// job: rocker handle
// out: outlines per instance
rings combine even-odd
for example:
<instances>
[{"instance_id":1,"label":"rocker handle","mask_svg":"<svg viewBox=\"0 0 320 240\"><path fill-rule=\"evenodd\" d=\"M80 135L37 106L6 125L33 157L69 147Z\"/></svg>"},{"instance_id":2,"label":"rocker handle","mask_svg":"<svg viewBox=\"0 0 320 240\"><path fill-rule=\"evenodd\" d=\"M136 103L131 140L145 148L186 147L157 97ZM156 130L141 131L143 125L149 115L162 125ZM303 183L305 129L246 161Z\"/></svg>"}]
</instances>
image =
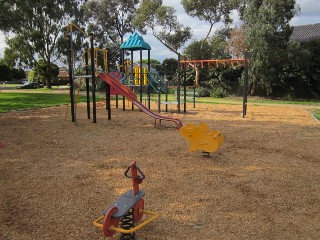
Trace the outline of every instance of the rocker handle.
<instances>
[{"instance_id":1,"label":"rocker handle","mask_svg":"<svg viewBox=\"0 0 320 240\"><path fill-rule=\"evenodd\" d=\"M124 175L128 178L132 178L132 174L131 176L128 174L129 170L133 168L137 170L137 172L141 174L141 176L137 175L136 178L136 180L141 180L145 179L145 176L138 166L137 166L134 161L134 164L128 167L125 172Z\"/></svg>"},{"instance_id":2,"label":"rocker handle","mask_svg":"<svg viewBox=\"0 0 320 240\"><path fill-rule=\"evenodd\" d=\"M133 187L133 191L135 195L139 190L139 184L141 184L143 180L144 178L145 180L145 176L138 166L136 165L136 161L133 161L127 169L124 174L127 178L131 178L132 179ZM131 175L128 174L129 170L131 170ZM140 177L138 174L138 173L142 175Z\"/></svg>"}]
</instances>

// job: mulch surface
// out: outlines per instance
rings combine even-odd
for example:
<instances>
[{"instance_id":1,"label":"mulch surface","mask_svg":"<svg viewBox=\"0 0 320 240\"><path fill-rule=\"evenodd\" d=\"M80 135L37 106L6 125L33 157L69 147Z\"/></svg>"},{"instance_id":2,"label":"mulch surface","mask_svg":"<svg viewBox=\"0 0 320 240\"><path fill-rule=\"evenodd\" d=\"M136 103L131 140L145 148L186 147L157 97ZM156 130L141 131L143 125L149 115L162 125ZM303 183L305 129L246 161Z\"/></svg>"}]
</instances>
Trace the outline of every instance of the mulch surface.
<instances>
[{"instance_id":1,"label":"mulch surface","mask_svg":"<svg viewBox=\"0 0 320 240\"><path fill-rule=\"evenodd\" d=\"M132 187L131 179L126 178L123 174L129 164L134 160L147 177L140 186L145 192L145 209L159 213L159 218L137 232L137 239L143 240L162 239L294 239L320 239L320 123L311 116L310 110L300 106L248 106L248 115L242 119L242 105L213 105L199 104L195 109L190 105L186 114L178 114L173 110L161 114L181 119L184 125L190 123L207 123L212 130L219 130L225 138L223 146L209 158L203 158L201 151L189 153L187 140L182 137L171 122L165 122L159 127L153 127L153 119L137 110L112 109L112 120L108 121L104 107L97 107L97 124L87 119L85 105L77 107L77 124L71 122L70 114L66 115L66 106L11 112L0 114L0 209L0 239L43 240L104 239L102 232L91 224L107 206ZM110 239L119 239L118 235Z\"/></svg>"}]
</instances>

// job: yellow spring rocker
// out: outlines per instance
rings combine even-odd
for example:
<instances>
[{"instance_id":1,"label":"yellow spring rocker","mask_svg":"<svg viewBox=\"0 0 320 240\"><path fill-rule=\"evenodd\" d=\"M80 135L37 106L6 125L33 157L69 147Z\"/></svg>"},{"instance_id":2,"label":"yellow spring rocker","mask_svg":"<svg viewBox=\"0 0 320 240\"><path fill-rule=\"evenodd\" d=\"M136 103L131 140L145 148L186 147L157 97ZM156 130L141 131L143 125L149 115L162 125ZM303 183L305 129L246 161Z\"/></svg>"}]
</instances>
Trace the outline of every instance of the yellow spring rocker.
<instances>
[{"instance_id":1,"label":"yellow spring rocker","mask_svg":"<svg viewBox=\"0 0 320 240\"><path fill-rule=\"evenodd\" d=\"M210 153L217 151L224 141L224 138L220 132L216 130L209 130L208 125L204 123L200 123L199 125L192 124L188 124L184 126L182 126L179 130L180 134L184 137L189 141L189 151L192 152L198 150L202 150L203 152L203 156L208 157L210 157Z\"/></svg>"}]
</instances>

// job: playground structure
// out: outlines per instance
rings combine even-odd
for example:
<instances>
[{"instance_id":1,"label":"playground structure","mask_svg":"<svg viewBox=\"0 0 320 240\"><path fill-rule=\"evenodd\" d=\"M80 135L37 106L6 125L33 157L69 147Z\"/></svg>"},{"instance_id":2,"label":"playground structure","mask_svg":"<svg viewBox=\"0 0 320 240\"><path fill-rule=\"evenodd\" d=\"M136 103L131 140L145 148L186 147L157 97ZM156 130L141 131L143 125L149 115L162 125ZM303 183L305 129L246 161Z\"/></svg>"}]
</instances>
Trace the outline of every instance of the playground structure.
<instances>
[{"instance_id":1,"label":"playground structure","mask_svg":"<svg viewBox=\"0 0 320 240\"><path fill-rule=\"evenodd\" d=\"M73 30L73 24L69 24L68 31L69 48L68 50L70 91L71 113L73 123L76 119L75 108L75 101L74 80L77 78L86 78L87 108L87 115L90 120L90 103L89 78L92 82L93 114L93 122L96 123L96 101L95 96L96 86L96 77L100 78L107 84L106 95L106 109L108 113L108 120L111 120L111 109L110 105L111 99L111 95L123 95L123 110L125 110L125 98L132 102L132 108L133 104L146 114L154 119L154 126L160 126L163 121L173 122L178 130L182 128L183 125L180 119L163 116L156 114L150 110L150 91L152 87L158 94L158 109L160 113L160 92L168 90L167 82L165 83L158 77L150 75L150 45L145 42L142 37L135 33L125 42L119 47L122 49L120 69L120 72L109 72L108 65L107 50L94 48L93 34L87 34L78 27L75 28L90 38L91 49L85 51L85 75L79 76L75 76L73 67L74 61L73 43L71 34ZM209 131L208 127L203 125L197 127L194 125L188 125L180 131L181 135L187 138L190 142L190 151L194 151L200 149L207 153L216 151L223 144L223 136L217 131ZM184 67L184 113L186 110L186 65L191 62L194 66L199 63L202 67L205 62L209 65L214 62L216 66L222 61L225 65L227 61L233 65L235 61L242 63L245 59L236 59L238 60L200 60L182 61L178 62ZM133 67L133 52L139 50L140 52L140 64L142 61L142 50L148 50L148 63L147 68L142 66L142 64L138 67ZM148 107L142 104L142 91L143 87L147 87L148 99ZM104 67L99 74L98 70L98 52L103 53L103 63ZM179 82L177 90L178 110L180 109L180 74L178 75ZM129 88L138 85L140 92L140 101L138 101L137 95ZM124 61L124 51L131 50L131 60ZM128 84L130 79L129 72L131 72L131 79L133 79L133 85ZM195 102L195 91L193 98ZM89 57L91 61L89 65ZM131 66L131 71L128 70ZM91 75L89 73L90 69Z\"/></svg>"},{"instance_id":2,"label":"playground structure","mask_svg":"<svg viewBox=\"0 0 320 240\"><path fill-rule=\"evenodd\" d=\"M200 60L183 60L179 62L179 66L183 68L184 72L184 84L186 81L186 68L190 66L194 68L199 65L202 69L205 65L207 65L209 69L212 65L218 68L221 66L226 67L229 63L232 67L236 64L244 64L244 74L243 95L243 108L242 115L243 119L246 115L247 111L247 102L248 80L248 72L249 56L249 52L246 50L244 53L244 58L238 59L222 59ZM186 103L186 88L184 88L184 106ZM185 106L184 109L186 108Z\"/></svg>"},{"instance_id":3,"label":"playground structure","mask_svg":"<svg viewBox=\"0 0 320 240\"><path fill-rule=\"evenodd\" d=\"M111 120L111 108L110 104L111 100L111 94L119 94L123 96L123 110L125 110L125 97L126 97L143 112L155 119L155 126L161 125L162 120L171 121L176 123L177 128L180 128L182 125L181 121L177 119L161 116L150 111L150 89L151 83L147 85L148 99L148 108L142 104L142 95L143 83L147 83L151 81L146 81L146 75L140 73L150 73L150 52L151 48L148 44L144 42L142 37L135 33L119 48L123 49L122 60L123 63L124 49L130 49L132 58L131 62L133 62L133 51L140 50L140 62L142 62L142 50L148 50L148 71L140 65L135 71L132 64L131 72L140 78L135 82L139 83L140 91L140 101L137 101L136 95L124 84L129 85L124 80L123 70L124 64L121 64L121 72L114 73L112 77L109 73L108 65L107 50L94 48L94 37L93 33L87 34L77 26L71 23L67 27L68 50L69 75L70 91L70 96L71 114L72 122L76 122L76 111L75 90L74 83L76 78L85 78L86 82L87 108L87 116L90 120L90 96L89 85L90 78L92 85L92 100L93 122L96 123L96 79L98 76L107 83L106 94L106 109L108 113L108 120ZM72 33L76 29L90 39L90 49L85 51L85 75L76 76L74 73L74 50L73 46ZM100 70L105 74L100 74L98 70L98 52L102 52L104 68ZM155 83L159 85L159 81ZM118 76L117 79L113 77ZM89 57L90 59L90 65L89 62Z\"/></svg>"},{"instance_id":4,"label":"playground structure","mask_svg":"<svg viewBox=\"0 0 320 240\"><path fill-rule=\"evenodd\" d=\"M103 210L102 215L92 223L98 228L102 230L105 237L111 237L117 233L121 233L120 239L135 240L135 232L140 229L152 222L159 216L155 213L144 209L144 200L143 198L145 194L144 191L140 190L139 186L145 178L145 176L138 166L134 160L126 170L124 174L127 178L131 178L133 185L133 189L128 191L121 196L112 204ZM144 214L150 215L151 217L143 222L139 223L141 221ZM132 173L129 176L129 170ZM139 224L135 226L138 222Z\"/></svg>"}]
</instances>

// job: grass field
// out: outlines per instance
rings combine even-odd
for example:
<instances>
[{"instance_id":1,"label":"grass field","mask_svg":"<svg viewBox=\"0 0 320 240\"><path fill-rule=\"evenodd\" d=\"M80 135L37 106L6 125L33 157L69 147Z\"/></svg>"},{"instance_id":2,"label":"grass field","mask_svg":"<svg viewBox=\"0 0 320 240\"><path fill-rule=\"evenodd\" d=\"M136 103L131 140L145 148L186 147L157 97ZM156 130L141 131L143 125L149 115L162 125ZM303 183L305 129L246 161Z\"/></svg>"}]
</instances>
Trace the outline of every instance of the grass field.
<instances>
[{"instance_id":1,"label":"grass field","mask_svg":"<svg viewBox=\"0 0 320 240\"><path fill-rule=\"evenodd\" d=\"M3 90L0 95L0 112L7 112L13 110L33 109L34 108L55 106L67 104L69 103L69 95L68 88L64 86L58 88L54 87L50 89L45 88L39 89L19 90L12 86L7 85L8 88L2 88ZM320 102L307 100L303 101L297 101L275 100L268 99L262 98L249 98L247 102L254 106L276 104L306 105L311 106L320 107ZM196 98L196 103L216 104L220 104L237 105L242 104L243 100L242 97L213 98L211 97L204 97L202 98ZM77 101L82 102L86 101L85 93L81 92L77 98ZM320 121L320 110L316 110L313 114ZM97 93L97 102L103 98L104 93ZM169 95L168 98L169 101L177 101L173 95ZM157 101L157 94L152 94L152 100ZM161 98L163 102L166 96L162 94ZM189 98L188 102L193 102L193 100ZM6 89L11 89L7 92ZM181 96L181 102L183 99Z\"/></svg>"}]
</instances>

